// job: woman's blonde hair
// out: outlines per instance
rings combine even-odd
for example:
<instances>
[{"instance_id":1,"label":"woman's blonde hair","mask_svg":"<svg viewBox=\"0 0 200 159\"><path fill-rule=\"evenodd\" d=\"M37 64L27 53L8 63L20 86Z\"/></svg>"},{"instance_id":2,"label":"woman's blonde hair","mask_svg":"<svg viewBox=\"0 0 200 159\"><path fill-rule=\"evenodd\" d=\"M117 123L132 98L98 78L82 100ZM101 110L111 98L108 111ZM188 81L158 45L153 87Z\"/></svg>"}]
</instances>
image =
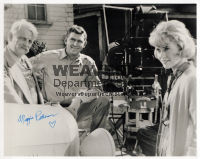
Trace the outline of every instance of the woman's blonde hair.
<instances>
[{"instance_id":1,"label":"woman's blonde hair","mask_svg":"<svg viewBox=\"0 0 200 159\"><path fill-rule=\"evenodd\" d=\"M190 60L195 59L195 57L196 49L194 40L191 35L189 31L185 26L185 24L177 20L172 20L168 21L160 22L156 27L151 33L149 39L150 46L151 45L155 47L164 46L165 46L167 42L171 41L175 41L180 48L181 52L181 56Z\"/></svg>"}]
</instances>

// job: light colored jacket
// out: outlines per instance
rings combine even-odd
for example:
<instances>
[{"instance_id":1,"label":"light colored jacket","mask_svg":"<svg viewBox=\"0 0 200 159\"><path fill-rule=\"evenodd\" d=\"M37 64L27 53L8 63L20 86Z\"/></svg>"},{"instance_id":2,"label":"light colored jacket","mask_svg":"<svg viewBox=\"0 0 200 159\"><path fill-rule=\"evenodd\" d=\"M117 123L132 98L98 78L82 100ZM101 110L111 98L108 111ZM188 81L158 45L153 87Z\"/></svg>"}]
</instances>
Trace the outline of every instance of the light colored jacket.
<instances>
[{"instance_id":1,"label":"light colored jacket","mask_svg":"<svg viewBox=\"0 0 200 159\"><path fill-rule=\"evenodd\" d=\"M25 78L22 72L16 63L10 67L9 63L13 60L7 48L5 48L4 51L4 102L7 103L18 103L31 104L35 104L37 103L33 103L31 95L30 90L27 83ZM33 77L36 85L36 89L38 97L38 103L36 104L43 104L44 102L42 95L39 88L37 80L33 72ZM28 67L30 68L32 67L31 64L26 56L22 57L27 61Z\"/></svg>"},{"instance_id":2,"label":"light colored jacket","mask_svg":"<svg viewBox=\"0 0 200 159\"><path fill-rule=\"evenodd\" d=\"M159 155L170 156L196 156L196 127L197 123L196 114L196 104L197 106L196 99L196 68L191 64L182 74L177 80L174 86L169 95L169 97L166 93L164 100L165 106L170 105L170 117L168 126L164 126L161 124L162 129L161 132L161 136L159 140Z\"/></svg>"}]
</instances>

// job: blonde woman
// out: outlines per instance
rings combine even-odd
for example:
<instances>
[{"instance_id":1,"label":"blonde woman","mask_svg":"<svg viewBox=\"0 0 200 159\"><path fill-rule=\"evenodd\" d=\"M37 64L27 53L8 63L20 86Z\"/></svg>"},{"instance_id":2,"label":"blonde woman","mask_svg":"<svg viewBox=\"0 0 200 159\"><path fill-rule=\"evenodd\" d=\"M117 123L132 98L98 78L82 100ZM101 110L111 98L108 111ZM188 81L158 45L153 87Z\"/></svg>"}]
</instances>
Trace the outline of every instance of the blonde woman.
<instances>
[{"instance_id":1,"label":"blonde woman","mask_svg":"<svg viewBox=\"0 0 200 159\"><path fill-rule=\"evenodd\" d=\"M166 156L177 156L196 155L196 69L192 61L195 61L195 43L188 30L182 22L175 20L169 20L171 21L161 22L157 26L150 35L149 42L155 49L154 53L156 58L160 61L165 69L172 69L173 73L172 81L168 90L165 95L163 105L163 111L157 143L158 147L157 151L157 155Z\"/></svg>"}]
</instances>

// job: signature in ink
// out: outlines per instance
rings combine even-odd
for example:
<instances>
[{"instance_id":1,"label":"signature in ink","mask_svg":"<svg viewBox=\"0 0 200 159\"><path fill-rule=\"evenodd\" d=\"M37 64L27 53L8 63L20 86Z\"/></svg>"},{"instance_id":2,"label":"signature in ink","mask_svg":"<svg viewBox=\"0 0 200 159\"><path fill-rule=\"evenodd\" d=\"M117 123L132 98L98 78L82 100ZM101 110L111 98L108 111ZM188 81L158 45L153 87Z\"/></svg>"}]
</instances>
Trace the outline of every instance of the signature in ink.
<instances>
[{"instance_id":1,"label":"signature in ink","mask_svg":"<svg viewBox=\"0 0 200 159\"><path fill-rule=\"evenodd\" d=\"M46 119L52 117L54 117L58 114L45 114L40 110L38 111L33 115L30 115L20 114L18 118L18 122L24 124L26 124L28 127L31 123L31 121L41 121L42 119ZM51 126L52 128L55 127L56 121L56 120L52 121L49 121L50 128Z\"/></svg>"},{"instance_id":2,"label":"signature in ink","mask_svg":"<svg viewBox=\"0 0 200 159\"><path fill-rule=\"evenodd\" d=\"M43 111L37 111L35 114L35 119L36 121L41 120L47 118L56 116L56 114L50 114L46 115L41 112Z\"/></svg>"},{"instance_id":3,"label":"signature in ink","mask_svg":"<svg viewBox=\"0 0 200 159\"><path fill-rule=\"evenodd\" d=\"M27 126L30 125L30 121L34 119L33 116L27 117L23 114L21 114L20 116L19 114L18 122L23 123L24 124L25 122Z\"/></svg>"},{"instance_id":4,"label":"signature in ink","mask_svg":"<svg viewBox=\"0 0 200 159\"><path fill-rule=\"evenodd\" d=\"M51 128L54 128L56 123L56 120L52 121L49 121L49 126L50 124Z\"/></svg>"}]
</instances>

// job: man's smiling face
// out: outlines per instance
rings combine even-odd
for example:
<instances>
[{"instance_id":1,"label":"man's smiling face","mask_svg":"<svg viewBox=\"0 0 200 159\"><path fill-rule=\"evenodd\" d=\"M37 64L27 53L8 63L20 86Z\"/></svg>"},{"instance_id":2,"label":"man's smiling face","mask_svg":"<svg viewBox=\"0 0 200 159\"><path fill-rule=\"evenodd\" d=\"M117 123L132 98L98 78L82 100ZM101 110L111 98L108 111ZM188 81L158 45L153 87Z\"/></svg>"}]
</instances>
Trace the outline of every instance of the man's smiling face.
<instances>
[{"instance_id":1,"label":"man's smiling face","mask_svg":"<svg viewBox=\"0 0 200 159\"><path fill-rule=\"evenodd\" d=\"M78 56L78 55L82 50L85 46L86 45L86 41L84 35L82 34L77 34L73 32L71 32L68 37L65 41L66 47L66 51L69 56Z\"/></svg>"}]
</instances>

